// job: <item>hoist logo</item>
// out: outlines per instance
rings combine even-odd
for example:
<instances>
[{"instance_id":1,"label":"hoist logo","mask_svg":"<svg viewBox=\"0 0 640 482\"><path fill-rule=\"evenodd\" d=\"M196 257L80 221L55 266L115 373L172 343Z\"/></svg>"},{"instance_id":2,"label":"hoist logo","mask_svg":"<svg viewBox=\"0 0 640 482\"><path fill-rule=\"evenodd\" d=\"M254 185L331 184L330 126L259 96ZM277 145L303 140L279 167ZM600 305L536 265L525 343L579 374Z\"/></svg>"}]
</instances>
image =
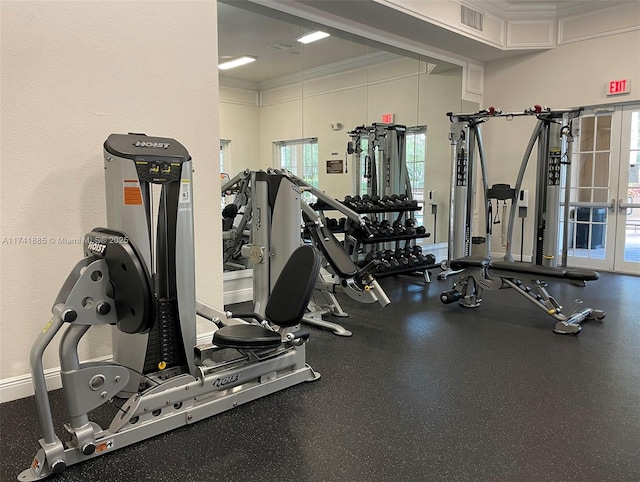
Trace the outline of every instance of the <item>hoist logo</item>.
<instances>
[{"instance_id":1,"label":"hoist logo","mask_svg":"<svg viewBox=\"0 0 640 482\"><path fill-rule=\"evenodd\" d=\"M99 243L94 241L90 241L87 245L87 250L96 254L103 255L106 249L106 244Z\"/></svg>"},{"instance_id":2,"label":"hoist logo","mask_svg":"<svg viewBox=\"0 0 640 482\"><path fill-rule=\"evenodd\" d=\"M140 141L136 141L135 146L136 147L151 148L166 149L168 148L170 144L169 143L155 142L150 142Z\"/></svg>"},{"instance_id":3,"label":"hoist logo","mask_svg":"<svg viewBox=\"0 0 640 482\"><path fill-rule=\"evenodd\" d=\"M218 378L213 382L213 386L217 387L221 387L237 381L238 381L241 374L242 373L238 373L238 374L228 376L220 378Z\"/></svg>"}]
</instances>

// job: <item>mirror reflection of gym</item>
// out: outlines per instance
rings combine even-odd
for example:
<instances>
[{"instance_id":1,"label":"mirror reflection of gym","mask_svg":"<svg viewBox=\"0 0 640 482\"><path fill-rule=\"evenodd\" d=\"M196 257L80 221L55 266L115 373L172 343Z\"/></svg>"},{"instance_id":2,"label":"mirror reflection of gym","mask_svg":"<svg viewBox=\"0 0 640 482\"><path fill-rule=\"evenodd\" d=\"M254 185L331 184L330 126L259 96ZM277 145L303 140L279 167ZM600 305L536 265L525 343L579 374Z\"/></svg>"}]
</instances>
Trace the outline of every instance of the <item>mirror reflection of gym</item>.
<instances>
[{"instance_id":1,"label":"mirror reflection of gym","mask_svg":"<svg viewBox=\"0 0 640 482\"><path fill-rule=\"evenodd\" d=\"M384 114L391 114L393 122L407 127L407 158L413 179L412 190L422 209L415 217L432 235L423 242L430 244L445 244L447 234L447 195L450 171L449 164L448 120L444 112L463 109L461 67L452 64L384 46L374 42L242 2L219 2L219 52L222 57L253 55L257 60L246 66L220 72L221 150L221 171L232 177L245 169L254 170L285 167L336 199L355 194L353 190L355 173L345 147L350 139L347 132L359 126L382 122ZM296 41L302 34L319 28L332 34L329 38L305 45ZM228 270L246 266L245 261L224 266ZM329 167L341 166L342 173ZM233 202L231 194L223 202ZM251 7L251 11L239 7Z\"/></svg>"}]
</instances>

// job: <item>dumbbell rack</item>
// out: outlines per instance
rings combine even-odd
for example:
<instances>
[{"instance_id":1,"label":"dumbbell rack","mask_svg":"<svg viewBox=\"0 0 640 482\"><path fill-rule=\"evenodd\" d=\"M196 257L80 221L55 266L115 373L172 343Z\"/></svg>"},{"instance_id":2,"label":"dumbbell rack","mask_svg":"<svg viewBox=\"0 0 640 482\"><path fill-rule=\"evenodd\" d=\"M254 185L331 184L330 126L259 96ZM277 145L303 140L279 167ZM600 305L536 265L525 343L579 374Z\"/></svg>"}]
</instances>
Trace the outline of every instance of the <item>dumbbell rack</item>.
<instances>
[{"instance_id":1,"label":"dumbbell rack","mask_svg":"<svg viewBox=\"0 0 640 482\"><path fill-rule=\"evenodd\" d=\"M405 199L401 196L386 196L373 202L369 197L347 196L341 203L359 214L373 215L377 218L367 223L374 236L372 237L358 226L354 225L351 220L339 221L324 217L324 211L330 211L334 208L320 202L310 206L320 213L329 228L334 232L345 234L344 243L345 249L357 265L363 265L375 258L386 263L383 269L374 274L376 278L413 273L422 273L426 282L430 281L428 270L437 267L434 256L430 254L423 256L419 247L411 246L412 242L418 239L430 237L430 234L419 227L413 227L406 233L407 214L422 210L416 203ZM384 232L380 233L377 228L385 226ZM403 250L404 254L397 256ZM377 216L383 217L378 221ZM396 229L392 226L396 222ZM394 221L390 220L395 217Z\"/></svg>"}]
</instances>

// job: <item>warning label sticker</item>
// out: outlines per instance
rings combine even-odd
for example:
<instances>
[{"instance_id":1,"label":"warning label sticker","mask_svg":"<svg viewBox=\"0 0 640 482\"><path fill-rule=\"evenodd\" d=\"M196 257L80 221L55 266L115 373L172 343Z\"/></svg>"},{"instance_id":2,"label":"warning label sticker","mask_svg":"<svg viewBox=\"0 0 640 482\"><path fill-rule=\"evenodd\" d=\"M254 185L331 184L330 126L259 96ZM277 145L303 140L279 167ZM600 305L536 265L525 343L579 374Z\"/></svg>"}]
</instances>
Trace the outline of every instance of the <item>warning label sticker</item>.
<instances>
[{"instance_id":1,"label":"warning label sticker","mask_svg":"<svg viewBox=\"0 0 640 482\"><path fill-rule=\"evenodd\" d=\"M190 191L190 181L187 179L182 179L181 182L179 197L179 203L189 203L191 198Z\"/></svg>"},{"instance_id":2,"label":"warning label sticker","mask_svg":"<svg viewBox=\"0 0 640 482\"><path fill-rule=\"evenodd\" d=\"M112 449L114 444L113 439L111 439L106 441L98 443L96 446L95 453L99 453Z\"/></svg>"},{"instance_id":3,"label":"warning label sticker","mask_svg":"<svg viewBox=\"0 0 640 482\"><path fill-rule=\"evenodd\" d=\"M41 464L37 456L33 459L31 467L36 474L38 476L42 468Z\"/></svg>"},{"instance_id":4,"label":"warning label sticker","mask_svg":"<svg viewBox=\"0 0 640 482\"><path fill-rule=\"evenodd\" d=\"M142 197L139 180L128 180L124 179L123 182L123 199L125 205L143 205Z\"/></svg>"}]
</instances>

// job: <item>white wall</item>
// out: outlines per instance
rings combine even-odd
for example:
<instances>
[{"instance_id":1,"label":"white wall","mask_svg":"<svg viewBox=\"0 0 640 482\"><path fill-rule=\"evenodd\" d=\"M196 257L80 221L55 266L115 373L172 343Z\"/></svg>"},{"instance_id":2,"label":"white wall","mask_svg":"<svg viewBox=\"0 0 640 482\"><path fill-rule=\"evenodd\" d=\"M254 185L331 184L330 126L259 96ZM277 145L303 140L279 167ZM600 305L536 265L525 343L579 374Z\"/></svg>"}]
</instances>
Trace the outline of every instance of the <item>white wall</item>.
<instances>
[{"instance_id":1,"label":"white wall","mask_svg":"<svg viewBox=\"0 0 640 482\"><path fill-rule=\"evenodd\" d=\"M216 1L169 2L99 2L2 1L1 8L2 115L1 136L1 262L0 381L29 373L29 352L33 342L50 317L51 306L63 281L82 254L81 246L58 244L58 237L79 238L95 226L106 225L102 145L109 134L132 131L175 138L186 146L193 158L198 297L221 306L222 300L219 192L211 188L211 182L218 183L218 105ZM81 345L81 359L111 354L110 327L92 328ZM45 367L58 367L57 351L54 347L46 352ZM32 243L10 243L17 237L35 237ZM33 244L41 237L47 244Z\"/></svg>"},{"instance_id":2,"label":"white wall","mask_svg":"<svg viewBox=\"0 0 640 482\"><path fill-rule=\"evenodd\" d=\"M232 177L244 169L256 170L260 168L260 152L258 139L260 134L258 96L258 91L225 87L220 86L220 137L231 141L229 149L230 168L228 174Z\"/></svg>"},{"instance_id":3,"label":"white wall","mask_svg":"<svg viewBox=\"0 0 640 482\"><path fill-rule=\"evenodd\" d=\"M544 52L491 62L485 65L485 89L484 106L499 106L504 110L521 110L534 104L558 108L616 103L640 100L640 29L569 43ZM503 183L514 184L523 154L535 123L534 118L518 118L510 122L500 119L491 120L483 126L483 130L490 184ZM608 80L631 78L631 93L613 98L604 95ZM533 243L531 210L526 228L524 252L525 257L531 254ZM535 170L529 168L524 188L530 190L530 197L535 191ZM505 252L494 234L493 252ZM517 228L513 246L520 245L519 229Z\"/></svg>"}]
</instances>

